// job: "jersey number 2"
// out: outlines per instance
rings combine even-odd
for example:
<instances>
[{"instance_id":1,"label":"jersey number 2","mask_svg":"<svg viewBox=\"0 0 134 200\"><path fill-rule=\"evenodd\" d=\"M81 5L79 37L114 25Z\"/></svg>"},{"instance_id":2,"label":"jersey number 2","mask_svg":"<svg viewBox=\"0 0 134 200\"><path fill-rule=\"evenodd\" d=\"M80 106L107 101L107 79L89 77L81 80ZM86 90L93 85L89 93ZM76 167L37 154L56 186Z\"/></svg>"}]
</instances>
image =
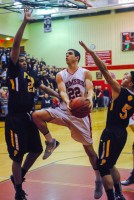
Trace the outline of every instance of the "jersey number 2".
<instances>
[{"instance_id":1,"label":"jersey number 2","mask_svg":"<svg viewBox=\"0 0 134 200\"><path fill-rule=\"evenodd\" d=\"M74 87L76 88L70 88L68 89L68 93L69 99L73 99L77 97L80 97L81 96L80 89L79 87Z\"/></svg>"}]
</instances>

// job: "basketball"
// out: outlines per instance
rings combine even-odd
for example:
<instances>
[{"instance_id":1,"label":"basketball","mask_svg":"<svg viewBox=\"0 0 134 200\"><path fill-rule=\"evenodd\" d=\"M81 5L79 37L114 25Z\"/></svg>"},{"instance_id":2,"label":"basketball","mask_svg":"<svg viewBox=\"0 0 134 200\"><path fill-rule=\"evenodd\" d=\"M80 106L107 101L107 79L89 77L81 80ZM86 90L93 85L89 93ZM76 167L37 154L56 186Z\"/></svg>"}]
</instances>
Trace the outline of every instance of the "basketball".
<instances>
[{"instance_id":1,"label":"basketball","mask_svg":"<svg viewBox=\"0 0 134 200\"><path fill-rule=\"evenodd\" d=\"M78 97L74 99L73 98L70 102L70 105L69 105L71 109L71 111L70 109L72 115L78 118L82 118L88 116L89 112L90 114L90 109L89 105L90 107L90 102L89 100L84 98L85 97Z\"/></svg>"}]
</instances>

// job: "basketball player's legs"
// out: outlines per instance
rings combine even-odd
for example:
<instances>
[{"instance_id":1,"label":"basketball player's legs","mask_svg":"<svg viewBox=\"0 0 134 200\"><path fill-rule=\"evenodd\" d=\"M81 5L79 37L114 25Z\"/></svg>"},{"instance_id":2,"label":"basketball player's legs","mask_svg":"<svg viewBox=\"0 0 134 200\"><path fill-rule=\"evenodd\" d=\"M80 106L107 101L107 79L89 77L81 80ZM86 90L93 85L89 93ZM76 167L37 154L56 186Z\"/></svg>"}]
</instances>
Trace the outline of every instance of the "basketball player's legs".
<instances>
[{"instance_id":1,"label":"basketball player's legs","mask_svg":"<svg viewBox=\"0 0 134 200\"><path fill-rule=\"evenodd\" d=\"M45 137L47 141L51 142L52 141L52 137L50 133L49 132L46 122L48 122L52 120L53 119L51 115L44 109L40 109L42 110L34 111L32 114L32 118L34 122L37 126L38 128Z\"/></svg>"},{"instance_id":2,"label":"basketball player's legs","mask_svg":"<svg viewBox=\"0 0 134 200\"><path fill-rule=\"evenodd\" d=\"M120 180L120 176L119 172L115 166L112 166L114 167L109 170L109 175L108 173L103 176L102 177L103 185L105 189L107 196L108 200L114 200L118 199L125 200L124 195L123 197L122 190ZM103 167L105 171L106 172L105 164ZM113 186L114 188L116 190L113 190Z\"/></svg>"},{"instance_id":3,"label":"basketball player's legs","mask_svg":"<svg viewBox=\"0 0 134 200\"><path fill-rule=\"evenodd\" d=\"M46 140L46 149L44 154L43 159L47 159L52 153L57 146L58 148L59 142L54 139L51 135L48 129L46 122L48 122L52 120L53 118L50 114L49 112L44 109L42 109L37 111L36 111L32 113L32 118L34 122L38 128L44 136Z\"/></svg>"},{"instance_id":4,"label":"basketball player's legs","mask_svg":"<svg viewBox=\"0 0 134 200\"><path fill-rule=\"evenodd\" d=\"M96 181L100 181L101 179L100 174L98 170L97 165L98 158L96 152L95 152L92 144L90 145L83 145L84 148L87 155L88 155L89 159L90 162L92 166L95 171L96 177Z\"/></svg>"},{"instance_id":5,"label":"basketball player's legs","mask_svg":"<svg viewBox=\"0 0 134 200\"><path fill-rule=\"evenodd\" d=\"M38 129L34 123L32 122L34 121L29 121L28 125L27 123L27 127L28 139L29 137L28 142L28 152L29 152L26 157L23 163L22 170L22 179L23 179L25 175L37 159L39 157L43 150L41 141Z\"/></svg>"},{"instance_id":6,"label":"basketball player's legs","mask_svg":"<svg viewBox=\"0 0 134 200\"><path fill-rule=\"evenodd\" d=\"M12 163L12 171L13 175L11 175L11 180L14 185L15 191L16 191L15 198L15 199L19 199L21 196L25 196L25 194L23 190L22 189L22 184L23 180L22 173L23 170L21 166L22 164L23 157L26 152L28 152L28 139L27 126L24 115L23 119L22 121L21 114L16 115L18 116L8 114L5 121L5 135L8 148L9 155L13 162Z\"/></svg>"},{"instance_id":7,"label":"basketball player's legs","mask_svg":"<svg viewBox=\"0 0 134 200\"><path fill-rule=\"evenodd\" d=\"M95 186L94 197L95 199L99 199L102 195L103 194L103 190L101 178L99 171L97 167L97 163L98 159L96 152L95 152L92 144L88 145L83 145L84 148L87 155L88 155L89 159L90 162L94 170L96 178L95 181Z\"/></svg>"},{"instance_id":8,"label":"basketball player's legs","mask_svg":"<svg viewBox=\"0 0 134 200\"><path fill-rule=\"evenodd\" d=\"M34 163L40 155L41 153L42 152L36 153L31 152L29 153L28 153L23 164L22 169L22 181L24 177L28 171L33 165Z\"/></svg>"},{"instance_id":9,"label":"basketball player's legs","mask_svg":"<svg viewBox=\"0 0 134 200\"><path fill-rule=\"evenodd\" d=\"M110 173L112 177L114 185L117 184L121 183L120 182L120 174L118 170L114 165L112 169L110 169Z\"/></svg>"},{"instance_id":10,"label":"basketball player's legs","mask_svg":"<svg viewBox=\"0 0 134 200\"><path fill-rule=\"evenodd\" d=\"M124 195L123 197L120 181L120 175L118 171L115 166L115 165L122 150L126 142L127 134L125 129L123 133L121 132L123 131L118 131L118 137L117 136L117 130L113 130L105 129L102 134L100 139L99 150L99 160L98 165L100 173L102 177L102 181L107 195L108 200L115 200L117 197L122 200L125 200ZM120 136L122 137L119 138L119 135Z\"/></svg>"}]
</instances>

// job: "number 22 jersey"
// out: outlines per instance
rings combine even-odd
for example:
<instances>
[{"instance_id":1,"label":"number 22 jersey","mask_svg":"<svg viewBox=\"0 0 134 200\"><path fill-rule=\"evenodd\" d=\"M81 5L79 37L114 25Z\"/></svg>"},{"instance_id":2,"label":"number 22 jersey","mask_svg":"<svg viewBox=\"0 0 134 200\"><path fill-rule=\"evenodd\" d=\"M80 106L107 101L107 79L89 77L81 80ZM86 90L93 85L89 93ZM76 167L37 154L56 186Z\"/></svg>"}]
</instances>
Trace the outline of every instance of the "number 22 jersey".
<instances>
[{"instance_id":1,"label":"number 22 jersey","mask_svg":"<svg viewBox=\"0 0 134 200\"><path fill-rule=\"evenodd\" d=\"M61 76L63 81L64 82L66 87L66 91L70 100L75 98L78 97L82 96L83 98L86 94L85 81L85 73L86 69L79 67L73 74L69 73L67 69L62 70L60 73ZM66 108L66 104L63 102L61 102L60 107L62 108Z\"/></svg>"}]
</instances>

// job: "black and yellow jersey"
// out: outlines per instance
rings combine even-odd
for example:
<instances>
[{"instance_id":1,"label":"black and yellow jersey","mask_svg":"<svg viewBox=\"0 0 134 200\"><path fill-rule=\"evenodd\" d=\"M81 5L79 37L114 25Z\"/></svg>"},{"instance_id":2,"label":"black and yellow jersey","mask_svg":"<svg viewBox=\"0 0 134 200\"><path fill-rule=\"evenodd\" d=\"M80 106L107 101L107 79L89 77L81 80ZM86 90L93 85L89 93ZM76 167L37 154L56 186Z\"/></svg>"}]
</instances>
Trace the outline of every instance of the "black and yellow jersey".
<instances>
[{"instance_id":1,"label":"black and yellow jersey","mask_svg":"<svg viewBox=\"0 0 134 200\"><path fill-rule=\"evenodd\" d=\"M41 81L36 78L34 78L28 75L28 73L23 70L19 65L18 62L15 66L15 63L14 65L11 59L10 60L7 72L8 88L9 92L8 107L8 111L12 113L24 112L28 112L29 111L33 108L34 104L35 87L39 87L41 83L39 82Z\"/></svg>"},{"instance_id":2,"label":"black and yellow jersey","mask_svg":"<svg viewBox=\"0 0 134 200\"><path fill-rule=\"evenodd\" d=\"M129 122L129 118L133 115L134 111L134 93L127 89L123 88L121 88L121 90L120 94L117 99L113 101L111 98L110 103L111 104L109 104L107 117L106 128L120 127L125 128L127 127Z\"/></svg>"}]
</instances>

